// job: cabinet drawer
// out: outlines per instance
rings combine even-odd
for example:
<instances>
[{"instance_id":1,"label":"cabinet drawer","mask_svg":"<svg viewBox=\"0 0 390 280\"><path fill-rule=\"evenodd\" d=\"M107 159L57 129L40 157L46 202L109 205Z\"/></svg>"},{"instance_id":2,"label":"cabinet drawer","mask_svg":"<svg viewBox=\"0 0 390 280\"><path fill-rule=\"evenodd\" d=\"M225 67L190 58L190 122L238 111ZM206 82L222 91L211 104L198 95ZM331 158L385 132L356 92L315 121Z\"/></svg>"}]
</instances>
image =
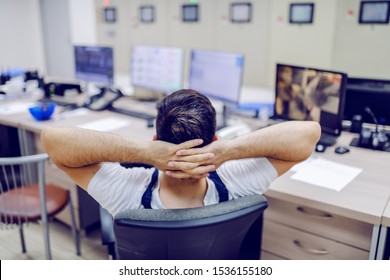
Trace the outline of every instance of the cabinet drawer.
<instances>
[{"instance_id":1,"label":"cabinet drawer","mask_svg":"<svg viewBox=\"0 0 390 280\"><path fill-rule=\"evenodd\" d=\"M350 260L357 259L369 259L369 252L324 238L316 235L311 234L283 225L267 220L265 220L264 223L262 247L263 250L288 259L305 260L313 259L332 260L337 260L346 259Z\"/></svg>"},{"instance_id":2,"label":"cabinet drawer","mask_svg":"<svg viewBox=\"0 0 390 280\"><path fill-rule=\"evenodd\" d=\"M311 208L271 198L268 198L269 207L264 213L265 218L288 226L303 230L350 245L369 251L370 247L373 225L325 212Z\"/></svg>"}]
</instances>

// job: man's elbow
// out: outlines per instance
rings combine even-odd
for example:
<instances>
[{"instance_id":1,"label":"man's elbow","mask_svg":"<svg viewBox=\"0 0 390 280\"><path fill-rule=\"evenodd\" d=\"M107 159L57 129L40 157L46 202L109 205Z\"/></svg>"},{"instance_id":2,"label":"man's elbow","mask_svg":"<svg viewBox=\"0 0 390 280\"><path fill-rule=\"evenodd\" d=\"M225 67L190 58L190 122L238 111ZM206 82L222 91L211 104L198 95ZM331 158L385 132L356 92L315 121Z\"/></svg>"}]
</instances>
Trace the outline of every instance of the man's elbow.
<instances>
[{"instance_id":1,"label":"man's elbow","mask_svg":"<svg viewBox=\"0 0 390 280\"><path fill-rule=\"evenodd\" d=\"M304 153L303 154L303 160L307 159L312 153L321 135L321 127L318 122L312 121L308 121L310 122L306 122L307 127L306 128L306 135L305 137L306 141L304 141L306 148Z\"/></svg>"},{"instance_id":2,"label":"man's elbow","mask_svg":"<svg viewBox=\"0 0 390 280\"><path fill-rule=\"evenodd\" d=\"M49 154L50 157L54 157L56 155L52 154L57 150L53 148L56 146L54 142L55 142L55 138L53 132L53 128L43 128L42 132L41 130L40 138L42 146L45 152Z\"/></svg>"},{"instance_id":3,"label":"man's elbow","mask_svg":"<svg viewBox=\"0 0 390 280\"><path fill-rule=\"evenodd\" d=\"M309 122L310 126L309 131L310 137L309 137L313 146L317 143L321 135L321 127L319 123L314 121L311 121Z\"/></svg>"},{"instance_id":4,"label":"man's elbow","mask_svg":"<svg viewBox=\"0 0 390 280\"><path fill-rule=\"evenodd\" d=\"M48 136L49 132L48 133L49 128L43 128L40 135L40 139L43 149L47 152L48 152L49 146Z\"/></svg>"}]
</instances>

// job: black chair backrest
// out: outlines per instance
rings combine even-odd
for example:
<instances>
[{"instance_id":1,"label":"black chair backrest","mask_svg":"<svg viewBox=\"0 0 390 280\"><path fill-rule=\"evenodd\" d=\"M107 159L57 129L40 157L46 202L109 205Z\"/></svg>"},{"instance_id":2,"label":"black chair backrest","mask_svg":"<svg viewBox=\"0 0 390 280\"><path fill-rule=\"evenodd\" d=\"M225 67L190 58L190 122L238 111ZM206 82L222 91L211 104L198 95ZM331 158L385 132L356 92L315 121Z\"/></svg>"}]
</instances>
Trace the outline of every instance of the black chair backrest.
<instances>
[{"instance_id":1,"label":"black chair backrest","mask_svg":"<svg viewBox=\"0 0 390 280\"><path fill-rule=\"evenodd\" d=\"M176 260L181 259L260 259L262 224L262 214L268 206L266 198L260 194L236 199L221 203L204 207L184 209L143 209L129 210L116 214L114 221L114 228L119 259L153 259L157 260L168 259Z\"/></svg>"}]
</instances>

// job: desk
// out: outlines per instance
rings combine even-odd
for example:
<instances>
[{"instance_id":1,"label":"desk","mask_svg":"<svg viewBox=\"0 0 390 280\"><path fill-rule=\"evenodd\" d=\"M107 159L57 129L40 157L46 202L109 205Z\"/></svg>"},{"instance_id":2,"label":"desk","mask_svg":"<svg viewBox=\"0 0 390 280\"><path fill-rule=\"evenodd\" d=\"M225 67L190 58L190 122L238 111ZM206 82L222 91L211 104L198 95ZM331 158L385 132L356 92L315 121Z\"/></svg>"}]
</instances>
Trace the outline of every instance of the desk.
<instances>
[{"instance_id":1,"label":"desk","mask_svg":"<svg viewBox=\"0 0 390 280\"><path fill-rule=\"evenodd\" d=\"M384 211L382 219L382 225L378 243L378 250L381 254L382 258L390 260L390 199Z\"/></svg>"},{"instance_id":2,"label":"desk","mask_svg":"<svg viewBox=\"0 0 390 280\"><path fill-rule=\"evenodd\" d=\"M324 188L315 186L291 179L292 170L276 180L266 194L269 199L270 206L265 213L265 227L263 247L268 258L319 259L326 259L381 258L381 253L376 250L381 227L382 215L390 196L390 185L389 176L390 164L388 153L354 147L350 147L350 153L339 155L334 153L334 147L329 147L325 153L313 153L312 157L320 157L364 169L355 179L339 192ZM348 145L354 135L343 132L336 145Z\"/></svg>"},{"instance_id":3,"label":"desk","mask_svg":"<svg viewBox=\"0 0 390 280\"><path fill-rule=\"evenodd\" d=\"M352 147L349 154L339 155L333 152L334 147L329 147L325 153L313 153L312 157L322 157L326 159L364 169L355 179L339 192L311 185L291 179L291 171L282 176L275 181L265 195L269 198L270 205L265 213L263 243L263 258L310 259L354 259L371 259L382 258L383 251L377 248L383 233L381 224L385 222L389 225L389 211L390 185L388 171L390 167L388 153ZM151 139L154 133L154 128L147 128L145 121L107 111L99 112L90 111L87 115L81 117L77 116L71 116L61 119L57 111L54 120L39 122L32 119L28 112L18 114L10 116L0 115L0 124L13 126L19 129L23 144L33 143L36 151L41 151L39 134L43 127L50 126L74 126L104 118L113 117L130 121L129 125L110 132L120 134L142 140ZM74 185L67 176L54 166L49 164L48 169L48 181L54 180L64 186L74 190ZM344 132L339 139L337 145L348 145L354 135ZM258 128L262 124L255 120L249 122ZM78 200L80 193L72 190L72 195ZM79 210L84 206L78 204L74 207ZM136 106L135 101L130 101L129 106ZM23 152L28 152L31 147L26 147ZM388 216L382 218L385 209Z\"/></svg>"}]
</instances>

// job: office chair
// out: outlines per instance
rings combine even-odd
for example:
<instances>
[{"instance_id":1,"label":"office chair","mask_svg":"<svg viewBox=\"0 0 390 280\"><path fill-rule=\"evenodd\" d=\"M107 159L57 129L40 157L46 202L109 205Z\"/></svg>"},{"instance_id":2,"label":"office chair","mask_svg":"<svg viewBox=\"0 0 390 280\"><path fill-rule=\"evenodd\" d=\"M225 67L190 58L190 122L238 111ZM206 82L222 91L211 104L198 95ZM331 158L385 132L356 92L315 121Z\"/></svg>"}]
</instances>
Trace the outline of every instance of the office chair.
<instances>
[{"instance_id":1,"label":"office chair","mask_svg":"<svg viewBox=\"0 0 390 280\"><path fill-rule=\"evenodd\" d=\"M113 218L111 214L104 208L100 206L99 209L100 218L101 230L101 239L102 245L108 246L107 247L108 254L110 259L117 259L117 255L115 243L115 236L113 228Z\"/></svg>"},{"instance_id":2,"label":"office chair","mask_svg":"<svg viewBox=\"0 0 390 280\"><path fill-rule=\"evenodd\" d=\"M266 198L261 195L255 195L240 198L217 204L203 207L184 209L143 209L129 210L118 213L114 219L114 228L118 259L150 259L154 260L169 259L221 259L260 259L263 212L268 206Z\"/></svg>"},{"instance_id":3,"label":"office chair","mask_svg":"<svg viewBox=\"0 0 390 280\"><path fill-rule=\"evenodd\" d=\"M75 239L76 253L80 256L80 246L79 235L76 226L72 201L69 191L53 184L45 184L45 163L48 158L47 153L27 156L0 158L0 229L18 228L20 233L22 252L26 254L26 247L23 229L23 225L32 222L42 221L44 236L45 251L47 259L52 259L49 236L49 229L48 218L52 217L63 210L67 206L69 206L73 234ZM47 203L40 203L43 201Z\"/></svg>"}]
</instances>

